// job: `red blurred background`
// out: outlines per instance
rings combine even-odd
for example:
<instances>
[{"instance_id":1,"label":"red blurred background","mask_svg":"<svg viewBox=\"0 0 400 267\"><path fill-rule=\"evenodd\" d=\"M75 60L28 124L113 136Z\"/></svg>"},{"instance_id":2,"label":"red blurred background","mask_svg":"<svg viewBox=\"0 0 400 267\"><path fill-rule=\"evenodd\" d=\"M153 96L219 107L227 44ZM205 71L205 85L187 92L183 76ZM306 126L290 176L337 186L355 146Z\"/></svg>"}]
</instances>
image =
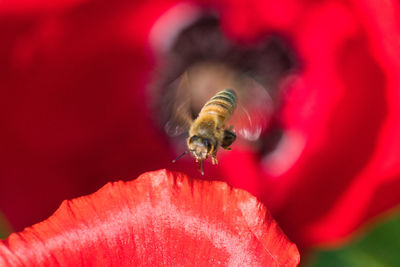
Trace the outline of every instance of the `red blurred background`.
<instances>
[{"instance_id":1,"label":"red blurred background","mask_svg":"<svg viewBox=\"0 0 400 267\"><path fill-rule=\"evenodd\" d=\"M147 87L151 84L157 59L149 37L154 25L171 11L175 11L169 30L187 22L186 12L200 15L210 9L219 16L223 30L231 40L252 40L271 33L278 33L286 38L299 58L301 68L285 86L284 104L279 119L285 130L285 140L271 155L261 155L250 149L240 147L222 155L219 167L207 166L207 179L224 179L234 186L246 189L264 201L284 231L300 248L335 242L349 235L371 217L396 207L400 201L399 158L399 118L400 59L396 57L399 46L398 2L378 3L374 1L305 1L295 0L275 1L241 0L209 1L92 1L88 0L42 1L19 0L0 4L0 209L16 231L46 218L58 207L61 201L93 192L109 181L134 178L143 172L164 168L184 171L194 177L200 177L193 160L186 159L173 166L171 160L176 156L173 145L156 123L150 111Z\"/></svg>"}]
</instances>

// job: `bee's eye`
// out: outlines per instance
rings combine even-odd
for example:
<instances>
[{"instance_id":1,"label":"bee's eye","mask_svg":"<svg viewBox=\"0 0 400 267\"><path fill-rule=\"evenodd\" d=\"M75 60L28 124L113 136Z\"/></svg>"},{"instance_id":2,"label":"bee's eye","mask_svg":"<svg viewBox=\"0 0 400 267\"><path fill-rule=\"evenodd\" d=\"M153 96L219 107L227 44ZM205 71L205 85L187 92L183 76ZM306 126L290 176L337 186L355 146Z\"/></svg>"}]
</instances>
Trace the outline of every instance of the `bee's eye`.
<instances>
[{"instance_id":1,"label":"bee's eye","mask_svg":"<svg viewBox=\"0 0 400 267\"><path fill-rule=\"evenodd\" d=\"M191 136L189 140L189 143L192 143L196 141L199 137L195 135L193 136Z\"/></svg>"},{"instance_id":2,"label":"bee's eye","mask_svg":"<svg viewBox=\"0 0 400 267\"><path fill-rule=\"evenodd\" d=\"M210 141L208 140L210 139L203 139L203 143L206 148L207 146L207 150L210 151L211 150L211 146L212 146Z\"/></svg>"}]
</instances>

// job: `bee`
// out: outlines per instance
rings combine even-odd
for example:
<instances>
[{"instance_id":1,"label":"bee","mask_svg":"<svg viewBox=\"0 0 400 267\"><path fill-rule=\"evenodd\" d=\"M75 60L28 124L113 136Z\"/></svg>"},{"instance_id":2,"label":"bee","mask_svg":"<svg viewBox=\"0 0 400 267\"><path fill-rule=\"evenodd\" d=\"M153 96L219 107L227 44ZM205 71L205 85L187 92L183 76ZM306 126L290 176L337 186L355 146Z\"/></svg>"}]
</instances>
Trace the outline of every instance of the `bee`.
<instances>
[{"instance_id":1,"label":"bee","mask_svg":"<svg viewBox=\"0 0 400 267\"><path fill-rule=\"evenodd\" d=\"M212 164L218 164L217 154L219 146L228 151L237 138L234 125L241 138L253 141L257 139L268 123L269 117L272 112L272 101L267 91L259 84L252 79L222 64L214 62L202 62L192 66L170 86L175 89L167 92L173 92L173 98L167 97L169 106L166 113L170 112L165 129L170 136L176 136L188 131L188 136L186 140L187 150L177 157L173 163L188 153L192 155L198 164L199 171L204 176L203 161L211 157Z\"/></svg>"},{"instance_id":2,"label":"bee","mask_svg":"<svg viewBox=\"0 0 400 267\"><path fill-rule=\"evenodd\" d=\"M225 127L225 123L232 115L236 107L237 95L233 89L226 89L218 93L207 102L201 110L197 118L193 122L189 130L189 137L187 140L187 145L190 152L199 164L199 169L204 176L203 165L203 160L205 160L211 155L213 165L214 164L218 164L217 151L219 146L227 150L230 150L230 145L236 140L236 135L233 131L233 125L227 129ZM183 156L185 153L180 156Z\"/></svg>"}]
</instances>

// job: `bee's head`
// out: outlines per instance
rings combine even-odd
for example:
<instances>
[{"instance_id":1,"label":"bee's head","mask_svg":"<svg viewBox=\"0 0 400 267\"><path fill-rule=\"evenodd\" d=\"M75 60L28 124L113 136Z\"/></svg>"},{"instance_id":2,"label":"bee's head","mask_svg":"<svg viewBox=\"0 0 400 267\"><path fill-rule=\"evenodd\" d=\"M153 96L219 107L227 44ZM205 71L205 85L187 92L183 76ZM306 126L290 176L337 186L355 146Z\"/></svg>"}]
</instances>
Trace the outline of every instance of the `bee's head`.
<instances>
[{"instance_id":1,"label":"bee's head","mask_svg":"<svg viewBox=\"0 0 400 267\"><path fill-rule=\"evenodd\" d=\"M187 142L189 150L194 157L199 160L203 160L207 159L208 155L214 150L214 145L212 141L208 138L202 137L196 135L192 135L194 136L189 137Z\"/></svg>"}]
</instances>

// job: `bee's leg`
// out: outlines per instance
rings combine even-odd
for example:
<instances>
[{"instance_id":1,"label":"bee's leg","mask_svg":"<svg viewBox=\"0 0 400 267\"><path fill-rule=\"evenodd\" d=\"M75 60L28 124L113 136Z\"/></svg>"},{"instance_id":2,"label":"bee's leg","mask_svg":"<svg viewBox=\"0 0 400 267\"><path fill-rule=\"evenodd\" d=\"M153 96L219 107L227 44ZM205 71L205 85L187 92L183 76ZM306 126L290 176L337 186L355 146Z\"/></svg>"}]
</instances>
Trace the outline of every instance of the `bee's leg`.
<instances>
[{"instance_id":1,"label":"bee's leg","mask_svg":"<svg viewBox=\"0 0 400 267\"><path fill-rule=\"evenodd\" d=\"M224 135L221 146L222 147L227 150L228 150L232 149L229 147L236 139L236 134L231 130L233 130L233 126L230 126L229 129L225 129L224 131Z\"/></svg>"},{"instance_id":2,"label":"bee's leg","mask_svg":"<svg viewBox=\"0 0 400 267\"><path fill-rule=\"evenodd\" d=\"M216 155L216 150L215 153L212 154L212 164L214 165L218 164L218 161Z\"/></svg>"}]
</instances>

